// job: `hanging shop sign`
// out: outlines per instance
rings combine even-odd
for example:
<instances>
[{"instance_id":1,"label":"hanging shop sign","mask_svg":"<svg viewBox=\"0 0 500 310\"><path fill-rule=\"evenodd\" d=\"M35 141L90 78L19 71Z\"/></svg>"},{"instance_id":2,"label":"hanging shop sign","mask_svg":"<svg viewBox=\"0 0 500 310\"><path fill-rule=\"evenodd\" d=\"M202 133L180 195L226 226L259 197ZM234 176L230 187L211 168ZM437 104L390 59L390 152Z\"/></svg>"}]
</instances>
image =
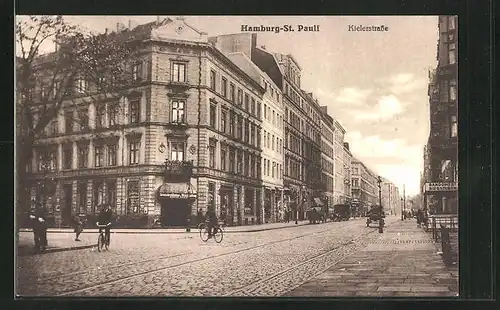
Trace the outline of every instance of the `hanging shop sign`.
<instances>
[{"instance_id":1,"label":"hanging shop sign","mask_svg":"<svg viewBox=\"0 0 500 310\"><path fill-rule=\"evenodd\" d=\"M458 189L458 183L456 182L433 182L431 183L426 183L424 188L426 193L427 192L448 192L457 191Z\"/></svg>"}]
</instances>

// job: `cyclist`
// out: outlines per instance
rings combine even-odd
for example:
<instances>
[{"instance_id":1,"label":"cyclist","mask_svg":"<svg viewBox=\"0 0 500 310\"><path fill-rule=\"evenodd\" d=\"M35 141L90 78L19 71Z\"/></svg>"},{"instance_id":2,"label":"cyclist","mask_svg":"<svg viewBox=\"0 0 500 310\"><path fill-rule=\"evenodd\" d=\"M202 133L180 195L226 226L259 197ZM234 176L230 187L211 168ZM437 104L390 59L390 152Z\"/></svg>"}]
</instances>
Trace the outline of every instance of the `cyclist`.
<instances>
[{"instance_id":1,"label":"cyclist","mask_svg":"<svg viewBox=\"0 0 500 310\"><path fill-rule=\"evenodd\" d=\"M109 245L110 237L110 225L112 216L112 212L109 204L104 204L98 216L97 226L98 225L109 225L104 228L105 230L105 235L107 240L107 244ZM100 232L102 228L99 228L99 232Z\"/></svg>"},{"instance_id":2,"label":"cyclist","mask_svg":"<svg viewBox=\"0 0 500 310\"><path fill-rule=\"evenodd\" d=\"M209 206L206 213L206 218L208 229L209 234L208 238L210 239L216 232L218 221L215 211L215 209L213 206Z\"/></svg>"}]
</instances>

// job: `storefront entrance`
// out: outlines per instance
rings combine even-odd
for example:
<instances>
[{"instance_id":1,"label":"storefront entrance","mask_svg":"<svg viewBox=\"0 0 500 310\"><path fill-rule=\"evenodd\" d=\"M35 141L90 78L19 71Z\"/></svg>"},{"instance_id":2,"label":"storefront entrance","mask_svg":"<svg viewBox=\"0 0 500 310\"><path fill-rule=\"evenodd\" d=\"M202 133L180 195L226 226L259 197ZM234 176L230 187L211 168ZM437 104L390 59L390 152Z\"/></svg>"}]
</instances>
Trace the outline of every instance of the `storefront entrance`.
<instances>
[{"instance_id":1,"label":"storefront entrance","mask_svg":"<svg viewBox=\"0 0 500 310\"><path fill-rule=\"evenodd\" d=\"M190 201L187 199L180 199L162 198L160 204L161 202L161 219L160 219L162 227L185 227L188 223L188 219L191 215Z\"/></svg>"}]
</instances>

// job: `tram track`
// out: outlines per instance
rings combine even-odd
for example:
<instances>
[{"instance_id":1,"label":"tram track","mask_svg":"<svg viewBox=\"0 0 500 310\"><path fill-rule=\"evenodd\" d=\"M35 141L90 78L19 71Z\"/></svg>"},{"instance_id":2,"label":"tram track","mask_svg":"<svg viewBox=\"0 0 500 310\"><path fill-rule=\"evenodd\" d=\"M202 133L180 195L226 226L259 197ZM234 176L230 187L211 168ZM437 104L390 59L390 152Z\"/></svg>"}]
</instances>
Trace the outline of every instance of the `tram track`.
<instances>
[{"instance_id":1,"label":"tram track","mask_svg":"<svg viewBox=\"0 0 500 310\"><path fill-rule=\"evenodd\" d=\"M83 291L104 285L107 285L134 278L161 271L179 267L212 259L216 259L222 257L232 255L265 247L302 238L305 238L326 233L331 232L331 226L329 225L329 227L322 230L282 239L252 246L237 250L200 258L193 259L175 264L143 271L129 275L123 276L89 285L81 286L75 289L70 289L59 292L54 296L71 296ZM128 263L125 265L134 265L141 264L146 262L164 259L168 259L169 255L164 257L157 257L154 259L149 259ZM63 274L64 277L87 273L82 271L80 272L76 272L72 274ZM190 251L176 256L188 255L197 253L197 251ZM103 267L109 269L120 267L125 264L118 264L118 265Z\"/></svg>"},{"instance_id":2,"label":"tram track","mask_svg":"<svg viewBox=\"0 0 500 310\"><path fill-rule=\"evenodd\" d=\"M326 256L330 255L341 248L350 246L361 240L362 241L366 239L372 234L376 231L368 231L348 241L343 242L330 249L318 254L311 257L293 266L281 271L274 274L264 279L258 280L223 295L223 296L227 297L232 296L252 296L259 289L259 285L275 280L281 276L287 274L304 266L312 263L317 260ZM339 255L339 257L326 267L316 272L314 275L316 275L336 264L350 254L350 252L343 255ZM307 278L303 281L295 284L295 286L298 286L307 281ZM291 290L295 288L295 287L292 287L288 289Z\"/></svg>"}]
</instances>

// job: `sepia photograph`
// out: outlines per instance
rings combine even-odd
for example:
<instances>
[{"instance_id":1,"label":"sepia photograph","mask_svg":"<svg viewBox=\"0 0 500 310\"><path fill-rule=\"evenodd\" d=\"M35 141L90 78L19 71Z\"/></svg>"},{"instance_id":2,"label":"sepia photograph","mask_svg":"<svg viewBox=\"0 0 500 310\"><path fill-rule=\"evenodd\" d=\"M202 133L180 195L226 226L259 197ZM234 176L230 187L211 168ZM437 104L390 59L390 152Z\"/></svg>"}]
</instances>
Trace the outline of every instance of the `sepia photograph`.
<instances>
[{"instance_id":1,"label":"sepia photograph","mask_svg":"<svg viewBox=\"0 0 500 310\"><path fill-rule=\"evenodd\" d=\"M17 15L15 19L15 293L16 297L459 297L458 178L458 16L149 16Z\"/></svg>"}]
</instances>

